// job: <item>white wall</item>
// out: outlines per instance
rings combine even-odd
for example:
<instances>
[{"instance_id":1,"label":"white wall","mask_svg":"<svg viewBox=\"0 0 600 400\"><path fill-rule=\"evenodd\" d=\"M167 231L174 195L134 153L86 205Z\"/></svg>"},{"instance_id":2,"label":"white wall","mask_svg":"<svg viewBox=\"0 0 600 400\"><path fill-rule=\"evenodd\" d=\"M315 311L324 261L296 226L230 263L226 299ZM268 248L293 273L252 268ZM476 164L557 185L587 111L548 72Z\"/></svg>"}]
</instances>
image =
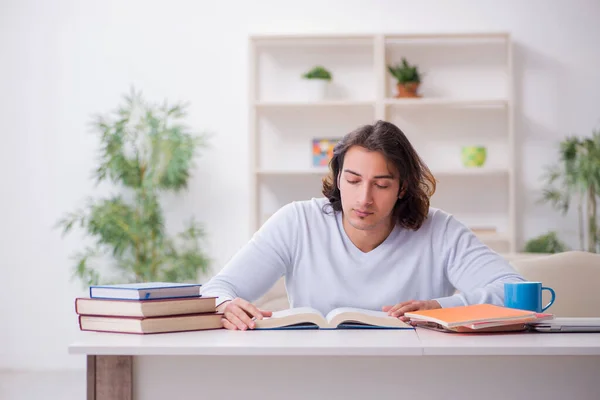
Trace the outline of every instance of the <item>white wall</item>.
<instances>
[{"instance_id":1,"label":"white wall","mask_svg":"<svg viewBox=\"0 0 600 400\"><path fill-rule=\"evenodd\" d=\"M92 114L112 110L132 83L156 101L165 98L191 102L190 125L214 133L210 149L202 153L187 196L169 201L173 225L192 214L204 222L210 237L208 248L218 270L248 238L247 175L247 34L254 33L469 31L510 31L516 43L517 109L516 129L522 140L521 240L557 227L577 246L575 217L562 218L554 211L533 204L542 166L555 160L556 141L571 133L586 134L600 123L600 53L598 49L600 5L597 1L498 1L494 0L462 1L344 1L149 1L5 0L0 6L0 166L2 192L0 230L0 368L21 369L83 368L84 359L67 354L67 345L80 337L73 308L74 297L85 294L79 283L69 280L72 265L68 257L83 241L73 236L63 240L52 226L62 213L76 207L94 189L89 177L95 161L95 139L86 129Z\"/></svg>"}]
</instances>

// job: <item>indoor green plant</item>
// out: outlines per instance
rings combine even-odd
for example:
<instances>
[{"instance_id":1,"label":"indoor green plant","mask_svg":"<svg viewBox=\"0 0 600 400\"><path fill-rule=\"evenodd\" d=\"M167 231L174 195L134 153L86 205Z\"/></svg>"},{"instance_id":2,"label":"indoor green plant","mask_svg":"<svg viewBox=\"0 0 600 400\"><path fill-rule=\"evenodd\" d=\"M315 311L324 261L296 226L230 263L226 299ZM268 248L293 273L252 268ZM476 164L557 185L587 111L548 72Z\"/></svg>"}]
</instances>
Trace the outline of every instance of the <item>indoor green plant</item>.
<instances>
[{"instance_id":1,"label":"indoor green plant","mask_svg":"<svg viewBox=\"0 0 600 400\"><path fill-rule=\"evenodd\" d=\"M332 80L332 76L331 72L321 65L318 65L301 75L306 81L304 86L307 93L306 96L308 101L317 101L325 99L327 96L329 86Z\"/></svg>"},{"instance_id":2,"label":"indoor green plant","mask_svg":"<svg viewBox=\"0 0 600 400\"><path fill-rule=\"evenodd\" d=\"M600 193L600 131L593 131L591 137L581 137L569 136L560 143L559 162L548 169L545 177L546 183L541 201L550 203L564 214L568 212L573 196L577 196L578 208L579 237L581 249L584 249L584 239L587 235L587 250L591 252L597 252L600 244L600 233L598 225L597 204Z\"/></svg>"},{"instance_id":3,"label":"indoor green plant","mask_svg":"<svg viewBox=\"0 0 600 400\"><path fill-rule=\"evenodd\" d=\"M524 251L527 253L557 253L567 251L568 249L567 245L559 239L556 232L553 231L546 234L540 235L536 237L531 239L526 243Z\"/></svg>"},{"instance_id":4,"label":"indoor green plant","mask_svg":"<svg viewBox=\"0 0 600 400\"><path fill-rule=\"evenodd\" d=\"M302 77L306 79L312 80L316 79L317 80L331 81L332 80L332 76L331 72L324 67L319 65L318 65L303 74Z\"/></svg>"},{"instance_id":5,"label":"indoor green plant","mask_svg":"<svg viewBox=\"0 0 600 400\"><path fill-rule=\"evenodd\" d=\"M401 64L393 65L388 65L388 70L397 81L397 93L396 97L419 97L418 91L421 81L422 75L416 65L410 65L404 56Z\"/></svg>"},{"instance_id":6,"label":"indoor green plant","mask_svg":"<svg viewBox=\"0 0 600 400\"><path fill-rule=\"evenodd\" d=\"M107 182L115 188L116 193L105 198L90 199L82 209L67 214L58 224L65 234L77 226L93 239L93 245L76 254L74 275L87 285L101 283L167 281L174 282L195 281L199 271L206 272L210 262L199 244L204 235L200 225L191 219L184 230L175 237L169 237L166 232L164 215L160 202L161 195L169 192L178 193L186 189L197 148L205 143L205 135L194 135L182 121L186 114L184 105L154 104L145 101L140 93L133 89L114 113L100 116L92 124L100 142L99 161L94 174L97 183ZM106 278L107 267L111 267Z\"/></svg>"}]
</instances>

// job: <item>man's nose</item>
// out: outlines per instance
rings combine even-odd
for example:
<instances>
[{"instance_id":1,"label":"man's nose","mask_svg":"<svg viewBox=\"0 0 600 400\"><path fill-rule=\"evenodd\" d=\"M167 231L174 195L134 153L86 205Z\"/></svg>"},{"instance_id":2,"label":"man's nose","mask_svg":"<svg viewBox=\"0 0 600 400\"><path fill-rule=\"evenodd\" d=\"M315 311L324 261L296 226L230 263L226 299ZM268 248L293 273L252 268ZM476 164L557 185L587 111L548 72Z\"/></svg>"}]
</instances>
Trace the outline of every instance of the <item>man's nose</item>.
<instances>
[{"instance_id":1,"label":"man's nose","mask_svg":"<svg viewBox=\"0 0 600 400\"><path fill-rule=\"evenodd\" d=\"M373 202L372 195L372 187L369 185L364 185L361 189L360 200L362 205L363 204L370 204Z\"/></svg>"}]
</instances>

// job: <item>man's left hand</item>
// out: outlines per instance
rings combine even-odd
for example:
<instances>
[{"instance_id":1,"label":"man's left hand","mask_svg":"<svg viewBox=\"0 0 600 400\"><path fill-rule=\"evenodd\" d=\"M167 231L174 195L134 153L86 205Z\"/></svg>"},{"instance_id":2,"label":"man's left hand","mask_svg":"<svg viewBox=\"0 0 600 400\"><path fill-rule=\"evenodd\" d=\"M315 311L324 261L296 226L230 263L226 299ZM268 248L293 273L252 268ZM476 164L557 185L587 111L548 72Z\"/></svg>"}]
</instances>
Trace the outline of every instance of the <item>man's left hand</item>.
<instances>
[{"instance_id":1,"label":"man's left hand","mask_svg":"<svg viewBox=\"0 0 600 400\"><path fill-rule=\"evenodd\" d=\"M420 310L437 309L441 308L441 306L436 300L432 300L420 301L412 300L397 304L393 306L386 306L382 307L382 311L387 312L391 316L396 317L400 319L405 322L408 322L409 318L403 315L407 312L411 312Z\"/></svg>"}]
</instances>

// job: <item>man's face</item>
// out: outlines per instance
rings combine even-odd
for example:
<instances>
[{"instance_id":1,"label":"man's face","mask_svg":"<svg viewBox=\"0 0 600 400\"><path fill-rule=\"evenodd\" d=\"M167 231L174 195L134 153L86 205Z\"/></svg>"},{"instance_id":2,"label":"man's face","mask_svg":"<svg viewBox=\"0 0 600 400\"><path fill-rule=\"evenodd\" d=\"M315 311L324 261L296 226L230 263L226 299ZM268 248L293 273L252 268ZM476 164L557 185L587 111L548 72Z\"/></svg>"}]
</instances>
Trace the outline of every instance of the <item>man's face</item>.
<instances>
[{"instance_id":1,"label":"man's face","mask_svg":"<svg viewBox=\"0 0 600 400\"><path fill-rule=\"evenodd\" d=\"M375 151L371 151L359 146L353 146L346 153L339 177L339 185L344 218L354 228L360 230L369 230L388 227L393 209L399 194L399 174L393 164L389 163L381 153Z\"/></svg>"}]
</instances>

